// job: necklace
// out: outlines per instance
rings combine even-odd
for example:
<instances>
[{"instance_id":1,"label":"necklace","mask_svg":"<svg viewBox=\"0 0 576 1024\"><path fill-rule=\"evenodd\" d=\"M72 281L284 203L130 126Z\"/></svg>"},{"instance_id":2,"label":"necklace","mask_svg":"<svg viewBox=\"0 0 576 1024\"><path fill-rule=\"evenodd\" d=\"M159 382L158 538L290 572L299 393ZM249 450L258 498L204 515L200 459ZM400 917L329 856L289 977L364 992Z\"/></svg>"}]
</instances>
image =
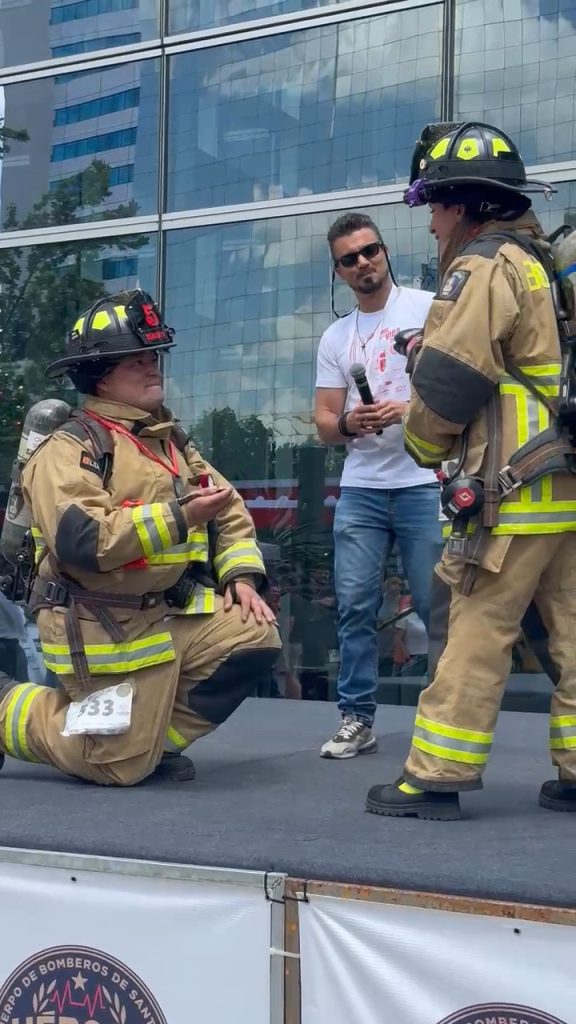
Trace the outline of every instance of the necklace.
<instances>
[{"instance_id":1,"label":"necklace","mask_svg":"<svg viewBox=\"0 0 576 1024\"><path fill-rule=\"evenodd\" d=\"M376 326L368 336L364 339L361 337L359 329L359 307L356 308L355 333L359 341L363 356L365 356L367 346L372 340L379 330L382 324L383 318L383 314L380 318Z\"/></svg>"}]
</instances>

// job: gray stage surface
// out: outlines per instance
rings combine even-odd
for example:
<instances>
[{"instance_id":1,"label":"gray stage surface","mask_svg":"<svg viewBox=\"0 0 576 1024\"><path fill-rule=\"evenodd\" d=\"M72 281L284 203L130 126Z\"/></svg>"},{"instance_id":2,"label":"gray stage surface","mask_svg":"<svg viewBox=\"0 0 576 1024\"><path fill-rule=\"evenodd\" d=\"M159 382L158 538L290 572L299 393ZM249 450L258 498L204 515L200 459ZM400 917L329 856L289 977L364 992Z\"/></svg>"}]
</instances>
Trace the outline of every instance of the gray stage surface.
<instances>
[{"instance_id":1,"label":"gray stage surface","mask_svg":"<svg viewBox=\"0 0 576 1024\"><path fill-rule=\"evenodd\" d=\"M576 907L576 816L543 810L536 805L540 783L553 775L548 760L546 715L501 713L492 761L485 775L485 790L463 795L464 820L448 823L377 817L364 812L363 801L369 784L397 779L407 748L414 711L410 708L381 706L378 711L379 752L345 762L324 761L318 755L319 744L333 731L338 718L334 705L256 699L247 701L228 723L194 746L198 781L186 784L149 783L127 790L101 788L71 780L43 766L23 765L8 759L0 776L0 846L26 848L284 872L293 876L561 906Z\"/></svg>"}]
</instances>

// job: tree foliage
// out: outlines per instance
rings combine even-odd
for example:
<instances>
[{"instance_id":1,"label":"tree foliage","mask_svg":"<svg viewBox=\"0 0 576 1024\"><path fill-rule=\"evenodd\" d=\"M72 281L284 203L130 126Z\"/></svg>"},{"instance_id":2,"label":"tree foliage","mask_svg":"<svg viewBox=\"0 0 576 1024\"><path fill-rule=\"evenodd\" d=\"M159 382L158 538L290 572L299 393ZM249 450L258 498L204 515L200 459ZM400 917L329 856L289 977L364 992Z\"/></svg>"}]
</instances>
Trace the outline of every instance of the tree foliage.
<instances>
[{"instance_id":1,"label":"tree foliage","mask_svg":"<svg viewBox=\"0 0 576 1024\"><path fill-rule=\"evenodd\" d=\"M5 485L10 465L16 451L22 416L19 395L25 394L25 407L44 397L59 396L70 402L72 393L58 383L44 380L44 369L64 351L66 334L80 312L107 292L98 264L112 244L115 251L137 250L147 244L147 237L134 235L110 240L102 238L0 249L0 370L5 407L1 424L0 485ZM93 220L115 219L133 216L138 212L137 204L132 202L102 211L102 205L111 195L109 184L109 164L95 159L87 168L56 183L36 201L30 210L21 218L14 204L8 206L2 226L5 232L62 226ZM0 129L0 156L7 136L8 129ZM11 132L10 138L22 138L22 133Z\"/></svg>"},{"instance_id":2,"label":"tree foliage","mask_svg":"<svg viewBox=\"0 0 576 1024\"><path fill-rule=\"evenodd\" d=\"M276 450L273 429L265 427L261 420L254 415L239 419L231 407L208 411L190 425L190 433L203 456L211 463L230 481L253 479L263 480L273 476Z\"/></svg>"}]
</instances>

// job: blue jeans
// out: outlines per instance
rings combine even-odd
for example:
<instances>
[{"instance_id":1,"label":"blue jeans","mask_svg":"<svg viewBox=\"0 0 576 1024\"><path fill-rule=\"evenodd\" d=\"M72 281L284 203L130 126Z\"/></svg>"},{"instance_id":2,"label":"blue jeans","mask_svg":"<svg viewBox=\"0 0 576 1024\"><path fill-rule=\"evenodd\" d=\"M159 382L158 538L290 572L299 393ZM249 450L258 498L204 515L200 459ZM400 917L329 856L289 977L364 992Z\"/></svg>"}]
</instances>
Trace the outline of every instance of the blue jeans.
<instances>
[{"instance_id":1,"label":"blue jeans","mask_svg":"<svg viewBox=\"0 0 576 1024\"><path fill-rule=\"evenodd\" d=\"M383 561L387 559L396 538L415 609L424 623L428 627L431 587L434 567L440 558L443 546L439 516L439 486L431 483L412 487L387 490L355 487L343 487L336 509L334 524L335 566L335 586L338 605L338 633L340 652L340 669L338 682L339 708L343 714L351 713L371 724L376 710L375 692L377 683L377 615L382 600L381 577Z\"/></svg>"}]
</instances>

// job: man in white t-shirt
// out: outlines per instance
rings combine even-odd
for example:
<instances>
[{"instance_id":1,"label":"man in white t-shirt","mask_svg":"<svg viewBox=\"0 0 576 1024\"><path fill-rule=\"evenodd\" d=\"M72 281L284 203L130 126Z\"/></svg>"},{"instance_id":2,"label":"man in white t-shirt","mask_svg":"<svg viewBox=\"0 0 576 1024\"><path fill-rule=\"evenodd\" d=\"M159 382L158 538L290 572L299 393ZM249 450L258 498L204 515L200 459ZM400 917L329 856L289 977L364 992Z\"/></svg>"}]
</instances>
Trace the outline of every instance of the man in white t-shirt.
<instances>
[{"instance_id":1,"label":"man in white t-shirt","mask_svg":"<svg viewBox=\"0 0 576 1024\"><path fill-rule=\"evenodd\" d=\"M334 522L335 569L340 657L338 689L341 724L335 735L320 748L322 757L345 759L377 749L372 727L376 709L377 661L377 615L381 600L381 567L396 539L416 611L427 626L433 570L443 551L439 518L439 486L434 473L418 468L404 449L402 418L408 406L410 387L405 358L393 351L394 335L400 330L423 325L433 298L432 293L394 285L390 271L387 252L376 224L365 214L351 213L339 217L327 234L336 274L353 290L358 305L352 312L331 325L323 335L318 349L315 416L319 437L327 444L348 446ZM375 404L363 405L349 370L353 363L363 363Z\"/></svg>"}]
</instances>

